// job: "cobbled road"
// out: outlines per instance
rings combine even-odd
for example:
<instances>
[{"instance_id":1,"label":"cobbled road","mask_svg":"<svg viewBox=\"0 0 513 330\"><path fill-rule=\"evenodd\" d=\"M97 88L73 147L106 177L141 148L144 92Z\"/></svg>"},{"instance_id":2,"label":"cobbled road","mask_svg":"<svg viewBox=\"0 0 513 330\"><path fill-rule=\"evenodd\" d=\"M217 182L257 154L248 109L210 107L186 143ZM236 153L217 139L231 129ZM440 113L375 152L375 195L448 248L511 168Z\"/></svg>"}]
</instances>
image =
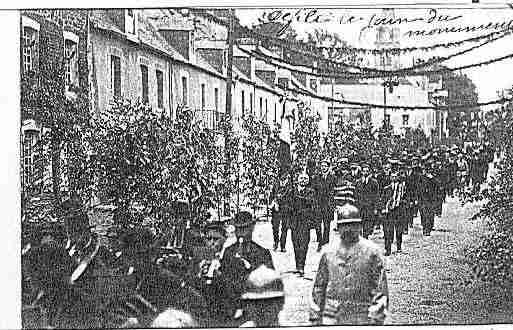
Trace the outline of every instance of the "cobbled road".
<instances>
[{"instance_id":1,"label":"cobbled road","mask_svg":"<svg viewBox=\"0 0 513 330\"><path fill-rule=\"evenodd\" d=\"M470 221L469 219L479 208L479 204L468 204L462 207L457 199L449 199L444 205L442 217L435 220L435 228L430 238L423 237L419 217L415 218L414 225L409 234L403 238L403 252L398 254L393 246L392 255L386 258L386 265L390 295L390 313L385 323L394 325L407 324L466 324L513 323L513 300L512 291L473 280L469 265L464 258L464 248L478 241L479 235L485 230L481 220ZM280 316L280 324L284 326L302 326L309 325L308 316L308 309L312 287L321 253L316 252L317 244L314 231L312 230L304 278L299 277L293 273L295 266L292 245L289 234L285 253L272 252L275 265L283 276L286 296L285 306ZM262 221L257 224L253 240L272 250L272 231L270 222ZM383 236L381 232L377 232L370 238L380 246L384 246ZM330 244L336 244L336 233L332 231Z\"/></svg>"}]
</instances>

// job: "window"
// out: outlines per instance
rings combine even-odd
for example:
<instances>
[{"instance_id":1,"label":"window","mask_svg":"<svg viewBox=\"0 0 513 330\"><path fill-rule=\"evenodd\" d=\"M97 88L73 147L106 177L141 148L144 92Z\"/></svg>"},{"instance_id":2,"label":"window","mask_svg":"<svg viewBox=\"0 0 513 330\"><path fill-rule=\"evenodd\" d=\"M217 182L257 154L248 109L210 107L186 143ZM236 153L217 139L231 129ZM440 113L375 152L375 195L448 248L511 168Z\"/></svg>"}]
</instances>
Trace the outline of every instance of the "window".
<instances>
[{"instance_id":1,"label":"window","mask_svg":"<svg viewBox=\"0 0 513 330\"><path fill-rule=\"evenodd\" d=\"M135 34L136 30L136 20L135 13L133 9L127 9L126 12L125 27L126 33L133 34Z\"/></svg>"},{"instance_id":2,"label":"window","mask_svg":"<svg viewBox=\"0 0 513 330\"><path fill-rule=\"evenodd\" d=\"M157 92L157 107L160 109L164 108L163 107L163 91L164 87L163 76L163 72L160 70L156 70L156 74Z\"/></svg>"},{"instance_id":3,"label":"window","mask_svg":"<svg viewBox=\"0 0 513 330\"><path fill-rule=\"evenodd\" d=\"M120 57L113 55L111 55L111 89L115 97L120 97L121 95L121 61Z\"/></svg>"},{"instance_id":4,"label":"window","mask_svg":"<svg viewBox=\"0 0 513 330\"><path fill-rule=\"evenodd\" d=\"M182 77L182 102L184 105L188 105L188 86L187 77Z\"/></svg>"},{"instance_id":5,"label":"window","mask_svg":"<svg viewBox=\"0 0 513 330\"><path fill-rule=\"evenodd\" d=\"M140 65L141 74L142 92L142 100L144 103L148 103L149 102L149 98L148 91L149 93L148 82L148 67L145 65Z\"/></svg>"},{"instance_id":6,"label":"window","mask_svg":"<svg viewBox=\"0 0 513 330\"><path fill-rule=\"evenodd\" d=\"M259 116L262 117L263 113L263 100L261 96L259 99Z\"/></svg>"},{"instance_id":7,"label":"window","mask_svg":"<svg viewBox=\"0 0 513 330\"><path fill-rule=\"evenodd\" d=\"M72 86L78 85L78 59L77 42L69 39L65 39L65 47L64 51L65 59L65 80L67 89Z\"/></svg>"},{"instance_id":8,"label":"window","mask_svg":"<svg viewBox=\"0 0 513 330\"><path fill-rule=\"evenodd\" d=\"M242 112L242 116L244 116L245 112L245 94L244 90L242 90L241 95L241 102Z\"/></svg>"},{"instance_id":9,"label":"window","mask_svg":"<svg viewBox=\"0 0 513 330\"><path fill-rule=\"evenodd\" d=\"M253 93L250 93L250 112L253 116L254 115L253 110Z\"/></svg>"},{"instance_id":10,"label":"window","mask_svg":"<svg viewBox=\"0 0 513 330\"><path fill-rule=\"evenodd\" d=\"M36 59L38 46L37 41L37 37L38 31L30 27L26 26L23 29L23 64L24 72L27 73L36 70Z\"/></svg>"},{"instance_id":11,"label":"window","mask_svg":"<svg viewBox=\"0 0 513 330\"><path fill-rule=\"evenodd\" d=\"M201 84L201 109L204 110L205 108L205 84Z\"/></svg>"},{"instance_id":12,"label":"window","mask_svg":"<svg viewBox=\"0 0 513 330\"><path fill-rule=\"evenodd\" d=\"M22 148L23 146L23 183L25 188L34 188L30 186L32 186L34 179L36 175L34 166L34 162L35 152L34 147L37 142L37 137L38 131L25 131L24 134Z\"/></svg>"},{"instance_id":13,"label":"window","mask_svg":"<svg viewBox=\"0 0 513 330\"><path fill-rule=\"evenodd\" d=\"M402 125L404 126L408 126L409 124L409 116L408 114L404 114L403 116L402 114Z\"/></svg>"}]
</instances>

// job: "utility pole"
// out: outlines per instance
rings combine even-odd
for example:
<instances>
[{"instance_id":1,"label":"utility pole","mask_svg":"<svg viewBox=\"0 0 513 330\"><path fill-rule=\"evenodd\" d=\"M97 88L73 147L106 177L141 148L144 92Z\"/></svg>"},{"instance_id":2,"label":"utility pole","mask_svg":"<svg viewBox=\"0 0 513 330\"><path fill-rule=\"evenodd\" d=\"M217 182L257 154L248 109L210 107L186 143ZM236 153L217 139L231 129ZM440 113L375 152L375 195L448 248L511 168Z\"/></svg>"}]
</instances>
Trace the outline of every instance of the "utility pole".
<instances>
[{"instance_id":1,"label":"utility pole","mask_svg":"<svg viewBox=\"0 0 513 330\"><path fill-rule=\"evenodd\" d=\"M225 123L224 128L225 156L225 180L228 181L230 177L231 160L230 149L231 126L232 108L233 64L234 29L234 9L229 9L229 25L227 33L227 65L226 88L225 113L224 119ZM230 216L230 192L225 189L225 195L224 216Z\"/></svg>"},{"instance_id":2,"label":"utility pole","mask_svg":"<svg viewBox=\"0 0 513 330\"><path fill-rule=\"evenodd\" d=\"M382 84L384 89L383 92L384 105L383 108L384 118L383 122L384 126L387 124L385 128L389 128L387 127L390 126L390 122L386 123L387 110L387 98L386 100L387 94L387 86L388 88L390 93L393 93L394 87L395 87L399 86L399 82L390 78L388 80L384 80Z\"/></svg>"},{"instance_id":3,"label":"utility pole","mask_svg":"<svg viewBox=\"0 0 513 330\"><path fill-rule=\"evenodd\" d=\"M334 110L334 90L335 78L332 78L331 81L331 99L332 97L331 104L331 108L329 112L328 110L328 132L330 132L332 127L332 123Z\"/></svg>"},{"instance_id":4,"label":"utility pole","mask_svg":"<svg viewBox=\"0 0 513 330\"><path fill-rule=\"evenodd\" d=\"M386 91L387 85L385 81L383 84L383 98L384 102L383 113L384 117L383 121L383 125L385 129L388 129L389 124L386 121L387 110L386 106L387 104L386 95L387 97Z\"/></svg>"}]
</instances>

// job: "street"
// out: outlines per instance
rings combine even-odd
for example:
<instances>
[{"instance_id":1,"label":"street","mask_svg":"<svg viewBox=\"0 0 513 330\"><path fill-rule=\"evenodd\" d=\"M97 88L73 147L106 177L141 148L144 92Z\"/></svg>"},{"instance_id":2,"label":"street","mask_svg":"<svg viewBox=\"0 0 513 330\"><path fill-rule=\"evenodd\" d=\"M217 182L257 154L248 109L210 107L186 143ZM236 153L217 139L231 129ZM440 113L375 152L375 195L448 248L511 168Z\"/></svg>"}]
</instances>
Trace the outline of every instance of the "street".
<instances>
[{"instance_id":1,"label":"street","mask_svg":"<svg viewBox=\"0 0 513 330\"><path fill-rule=\"evenodd\" d=\"M396 255L394 246L390 257L386 259L388 280L390 295L390 314L385 323L390 325L411 324L473 324L513 322L513 316L510 312L513 307L513 301L511 294L488 284L472 281L472 274L464 258L464 249L472 242L476 240L483 228L481 220L471 222L467 219L479 209L479 204L468 204L462 207L457 199L450 199L444 205L442 218L435 221L435 229L430 238L423 237L419 217L415 218L410 234L403 238L403 252ZM321 254L316 252L315 231L312 229L304 279L293 273L295 268L293 251L289 233L286 253L272 252L275 265L283 276L286 294L285 306L280 319L280 324L284 326L302 326L309 325L308 316L309 299L318 264ZM259 222L255 230L254 239L266 248L272 249L272 231L270 222ZM375 232L371 239L380 246L384 246L383 236L381 232ZM335 244L336 233L332 231L330 244Z\"/></svg>"}]
</instances>

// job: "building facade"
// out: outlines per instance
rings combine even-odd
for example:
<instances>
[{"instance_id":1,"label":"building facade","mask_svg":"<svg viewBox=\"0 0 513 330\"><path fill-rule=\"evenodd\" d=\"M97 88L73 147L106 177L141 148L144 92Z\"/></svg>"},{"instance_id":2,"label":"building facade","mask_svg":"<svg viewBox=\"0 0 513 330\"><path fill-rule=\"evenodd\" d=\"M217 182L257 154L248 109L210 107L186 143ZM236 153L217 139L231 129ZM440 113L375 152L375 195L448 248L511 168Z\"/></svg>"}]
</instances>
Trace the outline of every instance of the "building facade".
<instances>
[{"instance_id":1,"label":"building facade","mask_svg":"<svg viewBox=\"0 0 513 330\"><path fill-rule=\"evenodd\" d=\"M20 69L22 81L28 85L39 84L41 80L57 73L64 82L63 93L68 97L74 97L78 91L88 91L88 73L87 50L89 20L87 11L77 10L22 10L20 22ZM30 109L22 107L21 112L21 140L20 147L22 190L23 195L30 195L43 193L51 190L51 161L47 156L49 152L48 146L43 143L41 137L51 129L35 118L41 116L37 112L43 109ZM61 182L66 185L66 179L64 175Z\"/></svg>"}]
</instances>

